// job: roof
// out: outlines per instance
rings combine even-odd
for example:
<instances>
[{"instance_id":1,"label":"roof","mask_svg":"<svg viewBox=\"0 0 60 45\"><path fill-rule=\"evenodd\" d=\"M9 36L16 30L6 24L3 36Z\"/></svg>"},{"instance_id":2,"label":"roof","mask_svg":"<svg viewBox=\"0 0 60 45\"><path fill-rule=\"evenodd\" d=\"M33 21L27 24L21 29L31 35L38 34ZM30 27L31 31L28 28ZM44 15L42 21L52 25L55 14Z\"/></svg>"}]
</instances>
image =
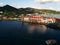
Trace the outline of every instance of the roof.
<instances>
[{"instance_id":1,"label":"roof","mask_svg":"<svg viewBox=\"0 0 60 45\"><path fill-rule=\"evenodd\" d=\"M45 16L30 16L30 18L43 18Z\"/></svg>"}]
</instances>

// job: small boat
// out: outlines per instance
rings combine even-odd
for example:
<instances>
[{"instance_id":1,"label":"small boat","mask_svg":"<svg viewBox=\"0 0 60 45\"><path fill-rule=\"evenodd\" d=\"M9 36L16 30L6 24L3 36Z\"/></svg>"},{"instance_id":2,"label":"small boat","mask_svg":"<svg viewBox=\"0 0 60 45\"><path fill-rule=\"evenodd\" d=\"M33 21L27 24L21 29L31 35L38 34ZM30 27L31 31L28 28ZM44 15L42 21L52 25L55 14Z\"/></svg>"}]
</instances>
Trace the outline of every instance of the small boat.
<instances>
[{"instance_id":1,"label":"small boat","mask_svg":"<svg viewBox=\"0 0 60 45\"><path fill-rule=\"evenodd\" d=\"M44 42L48 45L52 45L56 44L56 40L50 39L48 40L47 40Z\"/></svg>"}]
</instances>

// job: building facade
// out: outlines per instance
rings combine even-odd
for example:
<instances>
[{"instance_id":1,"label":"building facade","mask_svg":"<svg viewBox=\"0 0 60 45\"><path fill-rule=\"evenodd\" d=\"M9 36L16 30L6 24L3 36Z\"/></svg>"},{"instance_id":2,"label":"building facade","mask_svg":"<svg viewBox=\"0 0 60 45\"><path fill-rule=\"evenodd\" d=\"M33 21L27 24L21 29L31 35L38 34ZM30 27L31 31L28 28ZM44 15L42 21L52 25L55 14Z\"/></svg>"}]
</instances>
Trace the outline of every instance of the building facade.
<instances>
[{"instance_id":1,"label":"building facade","mask_svg":"<svg viewBox=\"0 0 60 45\"><path fill-rule=\"evenodd\" d=\"M42 16L24 16L24 21L26 22L37 23L55 23L56 22L55 18L48 17Z\"/></svg>"}]
</instances>

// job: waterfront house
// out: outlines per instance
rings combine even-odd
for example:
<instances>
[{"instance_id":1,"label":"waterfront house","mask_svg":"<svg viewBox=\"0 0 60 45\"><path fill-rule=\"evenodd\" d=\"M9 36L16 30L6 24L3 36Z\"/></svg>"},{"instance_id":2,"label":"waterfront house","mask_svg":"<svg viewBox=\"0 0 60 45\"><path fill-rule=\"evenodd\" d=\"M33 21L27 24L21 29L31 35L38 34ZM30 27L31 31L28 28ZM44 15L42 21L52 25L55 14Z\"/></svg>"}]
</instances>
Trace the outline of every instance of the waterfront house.
<instances>
[{"instance_id":1,"label":"waterfront house","mask_svg":"<svg viewBox=\"0 0 60 45\"><path fill-rule=\"evenodd\" d=\"M42 16L37 16L33 15L35 16L24 16L24 21L34 23L55 23L56 22L55 18L48 17Z\"/></svg>"}]
</instances>

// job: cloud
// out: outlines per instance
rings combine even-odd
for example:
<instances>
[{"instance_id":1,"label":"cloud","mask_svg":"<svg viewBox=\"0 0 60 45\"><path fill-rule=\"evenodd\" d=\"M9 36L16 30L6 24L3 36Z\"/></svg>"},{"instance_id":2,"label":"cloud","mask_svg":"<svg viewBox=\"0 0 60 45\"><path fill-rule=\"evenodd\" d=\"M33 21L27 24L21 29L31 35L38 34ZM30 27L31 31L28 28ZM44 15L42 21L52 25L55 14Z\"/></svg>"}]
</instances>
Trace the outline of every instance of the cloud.
<instances>
[{"instance_id":1,"label":"cloud","mask_svg":"<svg viewBox=\"0 0 60 45\"><path fill-rule=\"evenodd\" d=\"M60 0L33 0L36 2L60 2Z\"/></svg>"},{"instance_id":2,"label":"cloud","mask_svg":"<svg viewBox=\"0 0 60 45\"><path fill-rule=\"evenodd\" d=\"M52 10L57 10L57 9L51 6L42 6L32 5L29 7L39 9L46 9L49 10L47 9Z\"/></svg>"},{"instance_id":3,"label":"cloud","mask_svg":"<svg viewBox=\"0 0 60 45\"><path fill-rule=\"evenodd\" d=\"M10 4L10 5L16 8L21 8L21 6L17 4L13 3Z\"/></svg>"},{"instance_id":4,"label":"cloud","mask_svg":"<svg viewBox=\"0 0 60 45\"><path fill-rule=\"evenodd\" d=\"M22 8L18 5L10 5L16 8Z\"/></svg>"},{"instance_id":5,"label":"cloud","mask_svg":"<svg viewBox=\"0 0 60 45\"><path fill-rule=\"evenodd\" d=\"M4 4L2 3L0 3L0 6L4 6Z\"/></svg>"},{"instance_id":6,"label":"cloud","mask_svg":"<svg viewBox=\"0 0 60 45\"><path fill-rule=\"evenodd\" d=\"M50 6L43 6L31 5L30 7L38 9L49 9L54 10L54 8Z\"/></svg>"}]
</instances>

